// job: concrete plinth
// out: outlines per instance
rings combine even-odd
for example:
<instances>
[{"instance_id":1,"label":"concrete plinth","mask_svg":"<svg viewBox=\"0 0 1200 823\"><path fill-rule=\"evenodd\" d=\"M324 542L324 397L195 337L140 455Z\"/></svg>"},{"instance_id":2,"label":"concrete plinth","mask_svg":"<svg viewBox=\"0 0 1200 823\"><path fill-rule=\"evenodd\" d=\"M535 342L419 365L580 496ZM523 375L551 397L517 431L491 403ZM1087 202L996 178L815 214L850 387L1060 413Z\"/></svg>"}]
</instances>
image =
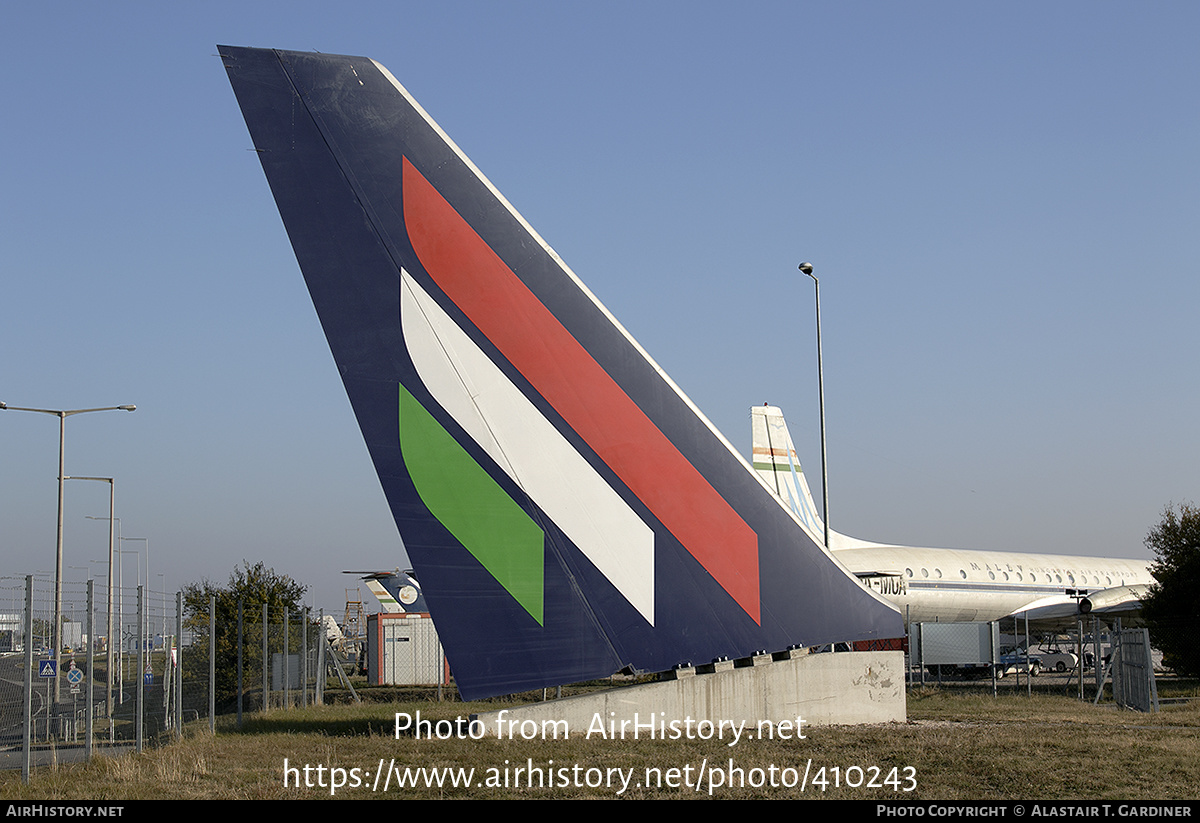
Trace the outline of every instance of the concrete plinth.
<instances>
[{"instance_id":1,"label":"concrete plinth","mask_svg":"<svg viewBox=\"0 0 1200 823\"><path fill-rule=\"evenodd\" d=\"M497 723L564 721L573 734L586 731L599 718L605 724L626 721L630 723L702 721L757 724L763 721L811 726L873 724L906 721L904 662L902 651L811 654L773 660L769 656L755 657L718 671L528 705L477 716L487 729L495 729Z\"/></svg>"}]
</instances>

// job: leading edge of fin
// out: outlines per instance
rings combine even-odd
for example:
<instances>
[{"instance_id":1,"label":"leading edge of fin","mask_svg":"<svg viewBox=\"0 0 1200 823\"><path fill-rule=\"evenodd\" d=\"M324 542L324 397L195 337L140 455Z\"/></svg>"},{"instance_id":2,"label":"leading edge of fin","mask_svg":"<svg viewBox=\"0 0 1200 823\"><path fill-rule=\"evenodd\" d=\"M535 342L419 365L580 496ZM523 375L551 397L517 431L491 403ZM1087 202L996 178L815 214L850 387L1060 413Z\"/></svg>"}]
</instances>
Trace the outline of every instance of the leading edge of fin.
<instances>
[{"instance_id":1,"label":"leading edge of fin","mask_svg":"<svg viewBox=\"0 0 1200 823\"><path fill-rule=\"evenodd\" d=\"M622 668L648 672L800 645L900 636L903 630L897 610L867 592L782 509L746 464L390 75L368 58L221 46L220 52L383 487L464 698L470 699L605 676Z\"/></svg>"}]
</instances>

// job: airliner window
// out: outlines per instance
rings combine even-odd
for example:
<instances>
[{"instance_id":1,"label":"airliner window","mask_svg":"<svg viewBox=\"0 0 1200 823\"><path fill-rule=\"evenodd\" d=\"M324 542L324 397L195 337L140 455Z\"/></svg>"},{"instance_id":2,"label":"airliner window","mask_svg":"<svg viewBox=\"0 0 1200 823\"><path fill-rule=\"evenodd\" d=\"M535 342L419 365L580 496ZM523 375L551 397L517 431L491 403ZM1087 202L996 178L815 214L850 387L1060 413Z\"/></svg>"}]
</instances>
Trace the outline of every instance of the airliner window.
<instances>
[{"instance_id":1,"label":"airliner window","mask_svg":"<svg viewBox=\"0 0 1200 823\"><path fill-rule=\"evenodd\" d=\"M967 579L967 574L965 570L960 570L960 575L963 579Z\"/></svg>"},{"instance_id":2,"label":"airliner window","mask_svg":"<svg viewBox=\"0 0 1200 823\"><path fill-rule=\"evenodd\" d=\"M927 569L923 568L922 567L921 573L922 571L922 575L925 579L929 577L929 573Z\"/></svg>"},{"instance_id":3,"label":"airliner window","mask_svg":"<svg viewBox=\"0 0 1200 823\"><path fill-rule=\"evenodd\" d=\"M941 579L943 575L940 569L935 569L935 573L938 579Z\"/></svg>"},{"instance_id":4,"label":"airliner window","mask_svg":"<svg viewBox=\"0 0 1200 823\"><path fill-rule=\"evenodd\" d=\"M906 576L910 578L914 577L914 573L912 569L910 568L906 568Z\"/></svg>"}]
</instances>

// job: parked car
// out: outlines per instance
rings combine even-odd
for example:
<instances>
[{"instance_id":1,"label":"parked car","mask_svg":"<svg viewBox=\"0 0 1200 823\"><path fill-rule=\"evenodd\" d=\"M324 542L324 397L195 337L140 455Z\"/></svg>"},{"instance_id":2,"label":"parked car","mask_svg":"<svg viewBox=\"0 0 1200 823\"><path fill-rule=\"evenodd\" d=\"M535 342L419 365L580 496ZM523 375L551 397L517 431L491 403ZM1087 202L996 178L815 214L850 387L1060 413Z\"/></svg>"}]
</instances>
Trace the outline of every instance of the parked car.
<instances>
[{"instance_id":1,"label":"parked car","mask_svg":"<svg viewBox=\"0 0 1200 823\"><path fill-rule=\"evenodd\" d=\"M998 680L1009 674L1022 673L1028 673L1032 676L1039 674L1042 669L1042 664L1036 655L1031 654L1027 663L1024 651L1019 650L1008 652L1002 655L994 666L995 675ZM967 679L985 678L991 674L992 668L986 663L974 663L972 664L961 664L954 669L958 675Z\"/></svg>"},{"instance_id":2,"label":"parked car","mask_svg":"<svg viewBox=\"0 0 1200 823\"><path fill-rule=\"evenodd\" d=\"M1041 672L1043 664L1041 659L1037 655L1032 653L1027 656L1023 650L1014 650L1002 655L997 665L997 678L1002 677L1006 674L1027 673L1031 676L1036 676Z\"/></svg>"}]
</instances>

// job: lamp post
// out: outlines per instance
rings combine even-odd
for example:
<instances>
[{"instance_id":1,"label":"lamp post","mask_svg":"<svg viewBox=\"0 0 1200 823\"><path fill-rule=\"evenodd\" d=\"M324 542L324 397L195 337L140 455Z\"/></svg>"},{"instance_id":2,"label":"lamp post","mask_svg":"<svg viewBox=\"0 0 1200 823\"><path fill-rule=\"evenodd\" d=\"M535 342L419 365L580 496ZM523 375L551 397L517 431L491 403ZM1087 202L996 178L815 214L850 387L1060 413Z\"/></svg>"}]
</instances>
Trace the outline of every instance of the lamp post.
<instances>
[{"instance_id":1,"label":"lamp post","mask_svg":"<svg viewBox=\"0 0 1200 823\"><path fill-rule=\"evenodd\" d=\"M802 262L798 267L801 272L810 277L814 282L815 288L817 344L818 364L821 446L822 483L824 539L825 549L830 549L829 531L828 490L826 447L825 410L823 386L823 367L821 341L820 305L819 292L819 280L813 273L813 265L808 262Z\"/></svg>"},{"instance_id":2,"label":"lamp post","mask_svg":"<svg viewBox=\"0 0 1200 823\"><path fill-rule=\"evenodd\" d=\"M58 491L55 586L55 601L53 637L54 641L53 656L57 672L61 651L61 622L64 500L64 482L66 478L64 465L65 451L65 419L69 416L85 413L115 410L134 411L137 407L130 405L68 410L55 410L10 406L0 401L0 410L30 411L58 416L60 423ZM58 703L60 696L60 678L54 677L54 702Z\"/></svg>"}]
</instances>

